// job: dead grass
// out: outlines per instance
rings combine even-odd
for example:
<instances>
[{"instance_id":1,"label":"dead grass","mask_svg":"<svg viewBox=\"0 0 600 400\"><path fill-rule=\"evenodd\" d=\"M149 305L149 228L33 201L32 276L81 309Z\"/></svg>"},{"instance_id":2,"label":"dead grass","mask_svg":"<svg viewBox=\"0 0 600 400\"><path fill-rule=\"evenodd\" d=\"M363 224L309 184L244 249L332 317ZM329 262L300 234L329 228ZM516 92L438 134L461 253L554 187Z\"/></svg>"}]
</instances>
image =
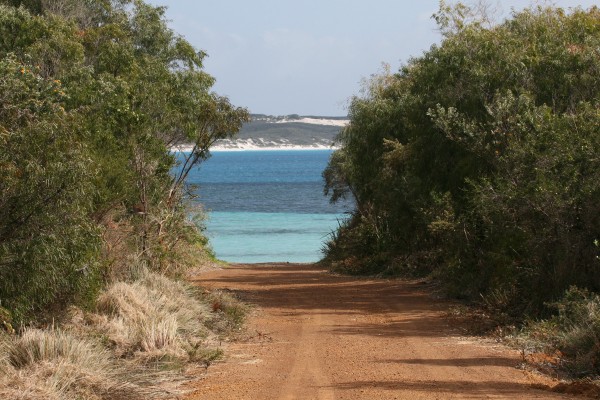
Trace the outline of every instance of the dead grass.
<instances>
[{"instance_id":1,"label":"dead grass","mask_svg":"<svg viewBox=\"0 0 600 400\"><path fill-rule=\"evenodd\" d=\"M191 362L207 367L224 353L218 344L227 334L240 329L246 309L232 294L204 292L184 282L171 279L143 268L132 269L135 279L113 283L100 295L94 312L87 312L72 307L62 329L26 329L20 336L0 334L0 399L58 400L69 399L152 399L178 397L182 392L179 387L188 379L183 372Z\"/></svg>"},{"instance_id":2,"label":"dead grass","mask_svg":"<svg viewBox=\"0 0 600 400\"><path fill-rule=\"evenodd\" d=\"M116 355L120 357L135 357L158 360L164 359L185 361L190 348L197 347L199 342L207 337L210 333L203 323L210 314L210 309L193 297L190 287L181 282L174 281L162 275L145 271L134 283L116 282L100 295L97 305L97 313L87 317L94 329L104 334Z\"/></svg>"},{"instance_id":3,"label":"dead grass","mask_svg":"<svg viewBox=\"0 0 600 400\"><path fill-rule=\"evenodd\" d=\"M54 329L48 330L28 329L19 337L6 338L2 344L0 364L0 398L13 399L61 399L83 398L88 399L145 399L147 394L134 384L125 382L123 372L110 356L108 352L89 341L74 336L66 332Z\"/></svg>"}]
</instances>

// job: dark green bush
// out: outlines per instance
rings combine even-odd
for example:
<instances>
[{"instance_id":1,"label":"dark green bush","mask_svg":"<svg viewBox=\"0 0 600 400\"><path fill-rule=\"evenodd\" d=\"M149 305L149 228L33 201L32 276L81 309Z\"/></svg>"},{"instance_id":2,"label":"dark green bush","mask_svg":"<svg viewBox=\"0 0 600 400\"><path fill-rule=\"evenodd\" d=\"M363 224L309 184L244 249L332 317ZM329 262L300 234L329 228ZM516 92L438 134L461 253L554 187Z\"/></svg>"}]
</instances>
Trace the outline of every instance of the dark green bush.
<instances>
[{"instance_id":1,"label":"dark green bush","mask_svg":"<svg viewBox=\"0 0 600 400\"><path fill-rule=\"evenodd\" d=\"M90 183L94 172L83 144L77 142L74 127L78 119L63 110L61 100L63 93L59 81L44 78L34 69L9 56L0 60L0 98L4 99L0 112L0 167L0 297L3 306L12 311L15 318L20 321L37 313L48 313L48 307L77 299L90 300L99 285L97 258L100 240L99 231L90 219L92 187Z\"/></svg>"},{"instance_id":2,"label":"dark green bush","mask_svg":"<svg viewBox=\"0 0 600 400\"><path fill-rule=\"evenodd\" d=\"M403 263L422 273L434 273L452 295L478 301L515 317L548 315L547 302L557 300L571 284L600 292L600 279L594 243L600 235L600 165L599 104L600 94L600 9L566 11L558 8L539 7L518 12L504 22L490 27L461 4L454 8L443 6L437 18L445 39L420 56L412 59L395 74L385 71L372 79L365 89L365 95L353 99L349 108L350 123L339 136L340 150L333 155L324 175L326 190L334 200L341 196L353 196L357 205L352 220L342 226L325 249L325 262L333 268L368 274L397 270Z\"/></svg>"}]
</instances>

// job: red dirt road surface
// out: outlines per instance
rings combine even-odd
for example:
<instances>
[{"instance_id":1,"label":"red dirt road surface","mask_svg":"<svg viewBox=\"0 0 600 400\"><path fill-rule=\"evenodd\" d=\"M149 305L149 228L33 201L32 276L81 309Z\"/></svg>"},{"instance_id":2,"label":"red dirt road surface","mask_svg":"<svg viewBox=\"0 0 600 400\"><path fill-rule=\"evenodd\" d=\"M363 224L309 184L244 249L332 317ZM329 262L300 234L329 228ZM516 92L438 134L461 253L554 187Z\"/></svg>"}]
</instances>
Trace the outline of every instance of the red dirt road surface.
<instances>
[{"instance_id":1,"label":"red dirt road surface","mask_svg":"<svg viewBox=\"0 0 600 400\"><path fill-rule=\"evenodd\" d=\"M450 325L446 315L448 304L434 299L417 283L394 280L377 280L335 276L314 265L290 264L256 264L252 265L237 265L200 275L196 281L204 287L233 290L245 301L256 306L248 322L250 339L227 345L225 360L209 367L207 371L195 384L189 399L250 400L277 399L412 399L561 399L574 398L543 389L553 381L519 369L520 359L518 352L460 336L458 330Z\"/></svg>"}]
</instances>

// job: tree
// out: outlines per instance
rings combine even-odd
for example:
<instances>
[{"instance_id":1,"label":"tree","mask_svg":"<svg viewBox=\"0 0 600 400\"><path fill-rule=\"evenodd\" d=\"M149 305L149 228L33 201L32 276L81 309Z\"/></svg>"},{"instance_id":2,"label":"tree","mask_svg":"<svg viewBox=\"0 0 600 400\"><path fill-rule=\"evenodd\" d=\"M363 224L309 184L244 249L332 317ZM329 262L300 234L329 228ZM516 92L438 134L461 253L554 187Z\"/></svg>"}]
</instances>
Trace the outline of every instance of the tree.
<instances>
[{"instance_id":1,"label":"tree","mask_svg":"<svg viewBox=\"0 0 600 400\"><path fill-rule=\"evenodd\" d=\"M0 115L0 297L3 307L10 309L19 321L49 306L74 299L89 299L98 285L98 268L99 232L90 219L93 169L89 169L89 160L85 145L75 140L78 116L64 110L62 100L64 93L60 82L42 77L36 70L9 55L0 60L0 96L1 100Z\"/></svg>"},{"instance_id":2,"label":"tree","mask_svg":"<svg viewBox=\"0 0 600 400\"><path fill-rule=\"evenodd\" d=\"M194 143L195 147L187 159L183 171L188 171L209 156L209 148L216 139L232 136L249 117L246 109L233 107L227 99L210 92L214 79L202 69L204 55L166 26L163 7L153 7L140 0L43 1L35 14L22 7L0 6L0 58L2 65L0 125L2 190L0 198L0 261L0 301L23 322L50 305L64 306L81 297L93 297L93 288L112 276L114 268L130 268L113 260L139 259L149 267L166 271L180 258L177 245L195 246L205 242L190 223L185 186L186 172L175 177L172 172L177 160L172 151L177 144ZM116 258L111 253L112 245L105 240L115 226L123 230L126 244L118 249L125 253Z\"/></svg>"}]
</instances>

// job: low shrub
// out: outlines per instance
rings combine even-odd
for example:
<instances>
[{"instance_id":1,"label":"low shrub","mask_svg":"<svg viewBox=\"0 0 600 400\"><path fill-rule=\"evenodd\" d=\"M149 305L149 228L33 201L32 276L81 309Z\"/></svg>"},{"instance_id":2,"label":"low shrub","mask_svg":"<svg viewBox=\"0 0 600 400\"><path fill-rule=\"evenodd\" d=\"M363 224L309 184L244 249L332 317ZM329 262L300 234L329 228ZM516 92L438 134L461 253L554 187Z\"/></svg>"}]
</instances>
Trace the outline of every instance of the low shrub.
<instances>
[{"instance_id":1,"label":"low shrub","mask_svg":"<svg viewBox=\"0 0 600 400\"><path fill-rule=\"evenodd\" d=\"M206 322L207 327L216 334L223 335L241 329L249 308L234 296L236 295L220 290L215 291L205 291L202 295L202 302L209 306L212 312Z\"/></svg>"},{"instance_id":2,"label":"low shrub","mask_svg":"<svg viewBox=\"0 0 600 400\"><path fill-rule=\"evenodd\" d=\"M557 314L548 320L532 322L528 325L519 339L524 347L528 347L532 350L540 350L552 354L560 354L560 361L561 367L575 377L590 376L598 376L600 372L600 296L572 286L564 295L561 300L551 305L557 309Z\"/></svg>"}]
</instances>

